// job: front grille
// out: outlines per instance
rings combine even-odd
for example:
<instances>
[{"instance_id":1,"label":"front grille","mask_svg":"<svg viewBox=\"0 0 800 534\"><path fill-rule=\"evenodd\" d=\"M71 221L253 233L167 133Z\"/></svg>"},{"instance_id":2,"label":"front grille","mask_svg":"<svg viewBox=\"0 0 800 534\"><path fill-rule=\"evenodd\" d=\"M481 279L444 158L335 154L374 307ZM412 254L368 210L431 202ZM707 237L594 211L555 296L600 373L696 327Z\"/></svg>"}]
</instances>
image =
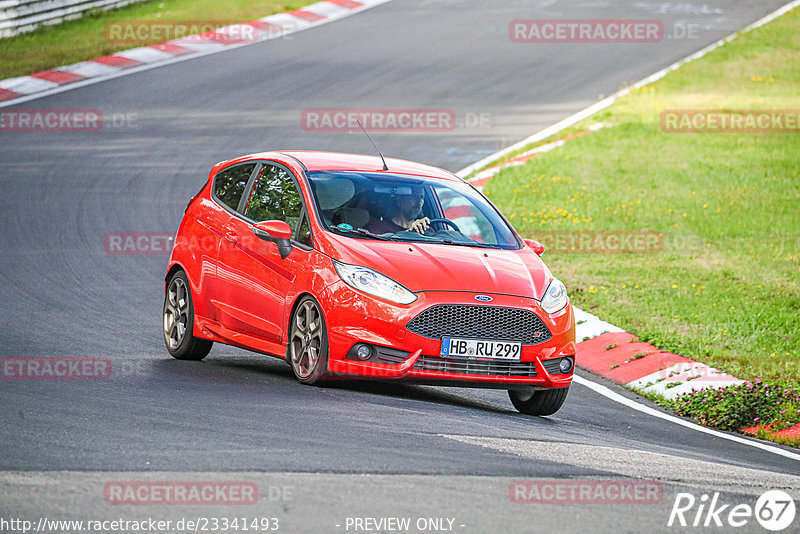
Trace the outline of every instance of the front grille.
<instances>
[{"instance_id":1,"label":"front grille","mask_svg":"<svg viewBox=\"0 0 800 534\"><path fill-rule=\"evenodd\" d=\"M437 339L449 337L475 338L497 340L520 341L524 344L537 344L551 339L552 335L539 317L532 312L524 309L468 305L437 305L426 310L413 319L407 326L408 330L425 337Z\"/></svg>"},{"instance_id":2,"label":"front grille","mask_svg":"<svg viewBox=\"0 0 800 534\"><path fill-rule=\"evenodd\" d=\"M392 365L402 363L409 357L410 353L405 351L402 351L381 346L374 346L377 354L375 360L380 363L388 364Z\"/></svg>"},{"instance_id":3,"label":"front grille","mask_svg":"<svg viewBox=\"0 0 800 534\"><path fill-rule=\"evenodd\" d=\"M420 356L414 366L415 370L472 375L518 377L537 377L535 362L507 362L465 359L455 359L426 356Z\"/></svg>"}]
</instances>

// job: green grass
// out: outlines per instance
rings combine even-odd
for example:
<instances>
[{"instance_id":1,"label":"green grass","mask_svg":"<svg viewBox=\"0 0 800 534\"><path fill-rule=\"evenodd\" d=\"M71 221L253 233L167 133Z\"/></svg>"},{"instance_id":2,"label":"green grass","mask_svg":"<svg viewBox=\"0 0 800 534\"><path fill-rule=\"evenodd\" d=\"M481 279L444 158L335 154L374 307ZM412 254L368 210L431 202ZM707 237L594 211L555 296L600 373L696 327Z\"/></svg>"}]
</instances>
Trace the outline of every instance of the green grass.
<instances>
[{"instance_id":1,"label":"green grass","mask_svg":"<svg viewBox=\"0 0 800 534\"><path fill-rule=\"evenodd\" d=\"M569 130L576 131L602 120L607 128L573 139L560 149L537 156L523 166L505 169L487 184L485 191L525 237L547 236L549 231L658 231L664 238L664 248L648 254L545 254L544 258L555 275L571 287L575 304L659 347L699 360L747 380L800 377L800 133L664 133L659 127L659 113L668 109L800 109L800 10L796 9L769 24L748 33L619 100L616 104Z\"/></svg>"},{"instance_id":2,"label":"green grass","mask_svg":"<svg viewBox=\"0 0 800 534\"><path fill-rule=\"evenodd\" d=\"M163 38L128 44L111 43L106 37L106 27L109 23L123 21L172 22L244 22L311 4L314 0L164 0L160 1L148 1L109 11L96 10L79 19L59 25L43 27L31 33L0 40L0 79L24 75L105 55L131 48L164 42Z\"/></svg>"}]
</instances>

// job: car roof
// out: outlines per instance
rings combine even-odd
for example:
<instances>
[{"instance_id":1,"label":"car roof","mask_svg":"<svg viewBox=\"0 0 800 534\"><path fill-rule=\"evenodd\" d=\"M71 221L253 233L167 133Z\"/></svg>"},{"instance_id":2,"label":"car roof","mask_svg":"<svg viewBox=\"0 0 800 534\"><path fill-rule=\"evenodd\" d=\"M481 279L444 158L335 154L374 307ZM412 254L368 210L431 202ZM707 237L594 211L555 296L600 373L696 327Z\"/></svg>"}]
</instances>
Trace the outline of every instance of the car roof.
<instances>
[{"instance_id":1,"label":"car roof","mask_svg":"<svg viewBox=\"0 0 800 534\"><path fill-rule=\"evenodd\" d=\"M462 180L450 172L436 167L405 160L393 158L385 158L389 171L383 170L383 165L379 156L330 152L290 150L252 154L231 160L238 162L250 159L272 159L277 154L290 157L300 162L307 171L345 171L405 174L461 181Z\"/></svg>"}]
</instances>

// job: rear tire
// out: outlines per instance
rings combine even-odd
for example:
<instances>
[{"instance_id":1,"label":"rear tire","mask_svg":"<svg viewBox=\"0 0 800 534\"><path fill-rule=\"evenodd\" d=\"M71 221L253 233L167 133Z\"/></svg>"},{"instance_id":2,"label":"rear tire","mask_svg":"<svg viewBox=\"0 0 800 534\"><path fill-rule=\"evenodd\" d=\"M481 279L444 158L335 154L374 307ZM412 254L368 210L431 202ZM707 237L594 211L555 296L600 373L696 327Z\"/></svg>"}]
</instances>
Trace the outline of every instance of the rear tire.
<instances>
[{"instance_id":1,"label":"rear tire","mask_svg":"<svg viewBox=\"0 0 800 534\"><path fill-rule=\"evenodd\" d=\"M306 296L298 304L292 316L290 328L289 344L287 352L287 356L295 376L300 383L311 385L318 384L328 377L327 367L328 361L328 344L326 324L320 306L312 296Z\"/></svg>"},{"instance_id":2,"label":"rear tire","mask_svg":"<svg viewBox=\"0 0 800 534\"><path fill-rule=\"evenodd\" d=\"M565 401L569 391L569 387L543 390L510 390L508 391L511 402L519 412L527 415L546 416L556 413L562 406Z\"/></svg>"},{"instance_id":3,"label":"rear tire","mask_svg":"<svg viewBox=\"0 0 800 534\"><path fill-rule=\"evenodd\" d=\"M162 319L164 339L167 349L174 358L182 360L202 360L212 348L214 342L193 336L194 312L190 286L185 272L181 270L173 274L168 281L166 288Z\"/></svg>"}]
</instances>

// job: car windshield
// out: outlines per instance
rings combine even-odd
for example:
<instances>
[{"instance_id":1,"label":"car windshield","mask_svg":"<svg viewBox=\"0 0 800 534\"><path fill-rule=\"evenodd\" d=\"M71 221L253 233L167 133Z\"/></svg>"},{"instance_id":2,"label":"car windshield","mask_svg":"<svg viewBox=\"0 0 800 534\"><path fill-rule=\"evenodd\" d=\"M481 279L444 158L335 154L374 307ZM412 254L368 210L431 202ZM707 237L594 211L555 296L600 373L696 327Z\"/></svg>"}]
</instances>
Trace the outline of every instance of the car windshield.
<instances>
[{"instance_id":1,"label":"car windshield","mask_svg":"<svg viewBox=\"0 0 800 534\"><path fill-rule=\"evenodd\" d=\"M393 174L333 171L307 172L317 209L323 224L328 230L359 239L380 239L396 241L440 243L444 244L509 249L519 249L520 245L513 231L492 205L476 190L462 182Z\"/></svg>"}]
</instances>

